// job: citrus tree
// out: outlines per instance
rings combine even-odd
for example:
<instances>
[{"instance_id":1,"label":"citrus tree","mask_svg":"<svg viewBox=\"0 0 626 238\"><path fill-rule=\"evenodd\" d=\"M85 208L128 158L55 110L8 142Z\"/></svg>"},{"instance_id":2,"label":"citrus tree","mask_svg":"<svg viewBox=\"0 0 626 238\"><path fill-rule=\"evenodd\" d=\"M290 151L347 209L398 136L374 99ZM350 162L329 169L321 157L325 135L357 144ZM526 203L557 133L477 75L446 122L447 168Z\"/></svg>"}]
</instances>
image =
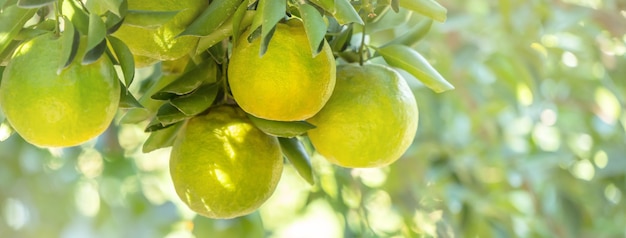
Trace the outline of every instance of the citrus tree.
<instances>
[{"instance_id":1,"label":"citrus tree","mask_svg":"<svg viewBox=\"0 0 626 238\"><path fill-rule=\"evenodd\" d=\"M272 195L281 177L284 156L307 182L314 184L310 155L314 150L336 165L352 168L365 168L387 166L400 158L412 143L418 124L418 110L414 95L400 71L417 79L438 93L454 88L412 47L426 34L433 20L445 21L447 10L434 1L371 1L353 2L345 0L295 1L188 0L178 1L108 0L93 1L65 0L19 0L2 2L2 80L0 86L0 101L6 126L32 145L43 147L69 147L85 143L103 133L118 112L121 124L143 125L149 136L142 147L145 153L171 146L170 171L174 187L181 200L197 213L212 218L234 218L252 213ZM137 68L154 68L157 75L147 78L136 77ZM409 32L397 32L387 20L411 25ZM386 31L391 37L371 41L371 33ZM137 90L130 90L134 83L143 85Z\"/></svg>"},{"instance_id":2,"label":"citrus tree","mask_svg":"<svg viewBox=\"0 0 626 238\"><path fill-rule=\"evenodd\" d=\"M539 237L617 236L624 235L624 180L623 85L625 45L623 6L619 1L568 1L346 0L178 0L0 0L0 159L0 237L190 237L409 237L500 236ZM441 94L454 88L443 75L459 89Z\"/></svg>"}]
</instances>

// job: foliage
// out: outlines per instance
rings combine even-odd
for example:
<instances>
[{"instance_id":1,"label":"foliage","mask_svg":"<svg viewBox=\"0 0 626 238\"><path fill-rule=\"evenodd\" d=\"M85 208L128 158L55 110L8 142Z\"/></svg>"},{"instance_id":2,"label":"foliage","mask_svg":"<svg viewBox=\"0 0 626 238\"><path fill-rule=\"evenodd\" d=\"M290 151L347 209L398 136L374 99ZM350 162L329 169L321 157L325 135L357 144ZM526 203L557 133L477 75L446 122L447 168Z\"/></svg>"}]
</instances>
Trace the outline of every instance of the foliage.
<instances>
[{"instance_id":1,"label":"foliage","mask_svg":"<svg viewBox=\"0 0 626 238\"><path fill-rule=\"evenodd\" d=\"M315 153L309 161L315 185L308 185L291 166L286 166L276 192L257 213L231 220L212 220L195 215L176 197L167 170L169 149L157 149L170 145L181 121L214 101L191 93L201 89L217 98L223 97L218 91L224 48L212 46L231 35L233 39L245 40L235 30L281 20L268 16L277 11L269 0L259 2L263 8L263 18L251 15L247 4L232 10L227 1L215 0L208 22L222 22L206 33L201 28L189 27L186 35L203 35L197 50L215 61L194 62L194 58L162 63L134 71L125 48L113 46L102 54L116 54L123 75L135 77L121 77L144 108L132 108L117 119L132 124L114 124L98 139L77 147L61 149L41 149L27 144L17 136L7 137L11 129L5 122L0 128L0 173L0 237L189 237L292 236L333 237L437 236L602 237L623 236L626 210L622 195L626 190L625 117L623 113L626 67L626 36L623 3L611 0L523 1L474 1L446 0L438 1L448 9L446 23L434 23L429 19L444 20L446 13L432 0L388 1L388 7L374 9L381 17L362 17L349 9L361 10L361 2L316 0L304 5L291 5L287 10L305 16L311 7L324 10L329 42L341 61L357 62L363 58L405 69L402 73L411 85L420 109L420 127L413 145L401 160L386 168L372 169L346 169L332 166ZM38 32L36 26L24 31L11 26L29 24L27 19L45 14L45 7L36 11L17 8L12 0L1 0L0 28L15 40ZM8 60L5 49L17 47L15 42L0 38L0 66ZM115 38L94 33L87 42L97 51L103 38L114 44ZM18 4L38 7L53 1L19 0ZM115 29L114 12L102 19L106 29ZM85 22L71 20L79 33L89 34ZM140 24L162 24L149 21L152 17L139 14L135 19ZM3 21L8 13L22 16L13 22ZM266 121L284 131L293 132L292 127ZM442 94L432 93L452 88L441 76L449 80L456 90ZM266 28L259 33L263 40L271 33ZM303 148L310 153L312 148L304 137ZM312 36L309 43L313 49L319 36ZM186 68L188 61L206 66ZM230 17L243 20L235 24ZM232 24L232 30L220 26ZM369 47L361 48L363 39Z\"/></svg>"}]
</instances>

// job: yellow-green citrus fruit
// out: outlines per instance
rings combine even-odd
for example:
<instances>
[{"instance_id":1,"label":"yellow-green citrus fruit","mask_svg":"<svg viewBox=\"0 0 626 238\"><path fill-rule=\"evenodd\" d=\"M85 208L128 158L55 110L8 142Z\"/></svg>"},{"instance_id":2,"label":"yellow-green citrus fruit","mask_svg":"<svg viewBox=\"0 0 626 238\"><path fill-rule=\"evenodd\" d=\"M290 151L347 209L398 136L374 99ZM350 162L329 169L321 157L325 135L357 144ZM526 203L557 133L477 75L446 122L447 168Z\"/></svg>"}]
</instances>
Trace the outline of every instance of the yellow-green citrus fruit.
<instances>
[{"instance_id":1,"label":"yellow-green citrus fruit","mask_svg":"<svg viewBox=\"0 0 626 238\"><path fill-rule=\"evenodd\" d=\"M176 37L204 10L208 3L208 0L160 0L156 1L150 0L128 0L128 10L153 11L180 11L171 20L159 27L154 29L123 24L113 35L122 40L129 48L135 57L136 61L136 67L142 67L157 62L149 59L162 60L174 60L182 57L186 55L195 48L198 42L198 37L186 36Z\"/></svg>"},{"instance_id":2,"label":"yellow-green citrus fruit","mask_svg":"<svg viewBox=\"0 0 626 238\"><path fill-rule=\"evenodd\" d=\"M17 48L3 74L0 86L0 104L8 120L13 127L26 141L37 146L58 147L78 145L99 135L109 126L118 108L120 93L120 85L111 61L105 55L93 63L84 66L80 62L84 55L86 44L86 39L82 38L75 58L69 67L57 73L58 68L61 64L62 42L52 34L45 34L25 42Z\"/></svg>"},{"instance_id":3,"label":"yellow-green citrus fruit","mask_svg":"<svg viewBox=\"0 0 626 238\"><path fill-rule=\"evenodd\" d=\"M329 46L325 41L322 51L314 57L309 45L305 30L300 20L293 19L284 24L278 24L270 41L267 52L260 58L259 53L261 41L259 36L250 43L243 37L237 43L233 50L228 70L228 76L231 89L236 102L241 106L243 110L257 117L270 120L285 121L291 121L304 120L313 116L323 107L332 93L335 84L336 70L334 56ZM242 36L247 36L251 32L245 32Z\"/></svg>"},{"instance_id":4,"label":"yellow-green citrus fruit","mask_svg":"<svg viewBox=\"0 0 626 238\"><path fill-rule=\"evenodd\" d=\"M354 168L377 167L388 165L400 158L413 141L418 125L418 108L414 97L408 85L400 74L389 67L373 64L367 64L362 66L354 65L342 65L337 68L337 83L334 93L326 105L319 113L308 121L318 127L308 131L308 135L313 145L318 152L331 162L341 166Z\"/></svg>"},{"instance_id":5,"label":"yellow-green citrus fruit","mask_svg":"<svg viewBox=\"0 0 626 238\"><path fill-rule=\"evenodd\" d=\"M189 119L181 132L176 139L171 152L170 165L170 171L176 192L183 201L194 211L207 217L224 219L238 217L251 213L261 206L273 193L281 176L283 165L283 160L277 139L264 133L254 126L241 109L229 106L221 106L210 110L208 114L199 116Z\"/></svg>"}]
</instances>

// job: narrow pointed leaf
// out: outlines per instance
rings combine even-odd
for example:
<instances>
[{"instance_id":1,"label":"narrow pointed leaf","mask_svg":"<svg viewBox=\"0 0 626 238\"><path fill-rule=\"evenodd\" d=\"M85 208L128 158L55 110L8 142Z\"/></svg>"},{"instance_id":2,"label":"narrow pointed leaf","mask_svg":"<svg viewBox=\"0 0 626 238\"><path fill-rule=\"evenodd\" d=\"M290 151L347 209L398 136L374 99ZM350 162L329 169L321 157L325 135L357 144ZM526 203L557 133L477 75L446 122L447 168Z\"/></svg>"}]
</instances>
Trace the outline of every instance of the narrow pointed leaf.
<instances>
[{"instance_id":1,"label":"narrow pointed leaf","mask_svg":"<svg viewBox=\"0 0 626 238\"><path fill-rule=\"evenodd\" d=\"M121 124L136 124L144 121L148 119L152 116L151 112L148 109L144 108L130 108L129 110L124 113L119 122Z\"/></svg>"},{"instance_id":2,"label":"narrow pointed leaf","mask_svg":"<svg viewBox=\"0 0 626 238\"><path fill-rule=\"evenodd\" d=\"M241 30L245 28L246 27L242 22L244 18L248 13L252 16L254 15L254 11L248 11L247 8L248 8L247 4L244 4L248 1L244 1L244 3L239 6L233 15L230 20L230 23L232 27L232 33L233 39L232 41L233 45L236 45L239 39L239 35L241 34ZM227 23L226 23L222 25L227 25ZM251 24L251 20L249 24L247 25Z\"/></svg>"},{"instance_id":3,"label":"narrow pointed leaf","mask_svg":"<svg viewBox=\"0 0 626 238\"><path fill-rule=\"evenodd\" d=\"M63 1L66 3L63 7L63 11L64 15L69 16L76 29L83 35L88 35L89 27L90 22L89 21L90 16L79 6L77 5L76 1Z\"/></svg>"},{"instance_id":4,"label":"narrow pointed leaf","mask_svg":"<svg viewBox=\"0 0 626 238\"><path fill-rule=\"evenodd\" d=\"M169 127L165 128L161 130L151 132L150 136L146 140L142 148L142 153L148 153L155 150L172 146L175 140L176 136L182 127L184 123L180 122L182 123L177 123Z\"/></svg>"},{"instance_id":5,"label":"narrow pointed leaf","mask_svg":"<svg viewBox=\"0 0 626 238\"><path fill-rule=\"evenodd\" d=\"M4 52L12 42L14 37L17 36L24 25L29 19L33 17L37 10L35 9L23 9L15 5L13 5L4 9L0 15L0 53Z\"/></svg>"},{"instance_id":6,"label":"narrow pointed leaf","mask_svg":"<svg viewBox=\"0 0 626 238\"><path fill-rule=\"evenodd\" d=\"M114 13L108 12L104 15L106 16L105 25L105 26L107 30L107 35L113 34L114 33L120 28L123 23L123 19Z\"/></svg>"},{"instance_id":7,"label":"narrow pointed leaf","mask_svg":"<svg viewBox=\"0 0 626 238\"><path fill-rule=\"evenodd\" d=\"M349 25L347 29L344 30L330 42L331 48L332 48L334 52L343 52L347 47L349 43L353 33L353 29L352 25Z\"/></svg>"},{"instance_id":8,"label":"narrow pointed leaf","mask_svg":"<svg viewBox=\"0 0 626 238\"><path fill-rule=\"evenodd\" d=\"M341 25L347 24L353 22L361 25L365 25L363 21L352 5L351 6L350 0L336 0L335 3L335 10L333 13L333 15Z\"/></svg>"},{"instance_id":9,"label":"narrow pointed leaf","mask_svg":"<svg viewBox=\"0 0 626 238\"><path fill-rule=\"evenodd\" d=\"M153 119L148 125L144 131L145 132L153 132L165 129L174 125L176 125L176 123L165 125L160 122L157 118L158 117L154 117Z\"/></svg>"},{"instance_id":10,"label":"narrow pointed leaf","mask_svg":"<svg viewBox=\"0 0 626 238\"><path fill-rule=\"evenodd\" d=\"M321 50L323 45L323 41L327 30L327 26L322 17L320 13L314 6L307 4L300 4L299 8L304 25L307 36L312 53L313 51L313 56L316 56Z\"/></svg>"},{"instance_id":11,"label":"narrow pointed leaf","mask_svg":"<svg viewBox=\"0 0 626 238\"><path fill-rule=\"evenodd\" d=\"M136 108L143 108L143 104L142 106L138 101L128 90L120 81L120 89L121 87L120 93L120 97L119 108L125 109Z\"/></svg>"},{"instance_id":12,"label":"narrow pointed leaf","mask_svg":"<svg viewBox=\"0 0 626 238\"><path fill-rule=\"evenodd\" d=\"M291 121L287 122L283 121L273 121L260 118L247 114L248 118L251 120L254 125L267 134L279 137L285 137L289 138L304 134L308 130L315 128L315 126L305 121Z\"/></svg>"},{"instance_id":13,"label":"narrow pointed leaf","mask_svg":"<svg viewBox=\"0 0 626 238\"><path fill-rule=\"evenodd\" d=\"M61 46L63 55L60 56L61 60L57 70L57 74L60 74L62 70L69 66L76 56L79 44L80 38L79 32L75 28L70 20L64 17L64 31L61 35Z\"/></svg>"},{"instance_id":14,"label":"narrow pointed leaf","mask_svg":"<svg viewBox=\"0 0 626 238\"><path fill-rule=\"evenodd\" d=\"M217 95L219 88L217 84L213 83L214 84L205 84L201 86L196 90L190 94L176 98L171 100L170 103L180 111L186 115L190 116L194 116L204 111L210 107L213 103Z\"/></svg>"},{"instance_id":15,"label":"narrow pointed leaf","mask_svg":"<svg viewBox=\"0 0 626 238\"><path fill-rule=\"evenodd\" d=\"M390 5L393 11L397 13L399 12L399 6L400 8L399 1L401 0L391 0Z\"/></svg>"},{"instance_id":16,"label":"narrow pointed leaf","mask_svg":"<svg viewBox=\"0 0 626 238\"><path fill-rule=\"evenodd\" d=\"M177 79L171 83L166 86L158 92L151 96L152 99L163 100L168 100L178 96L184 95L190 93L195 90L201 85L205 83L212 83L216 81L217 67L214 61L210 60L206 60L195 68L187 72Z\"/></svg>"},{"instance_id":17,"label":"narrow pointed leaf","mask_svg":"<svg viewBox=\"0 0 626 238\"><path fill-rule=\"evenodd\" d=\"M230 18L240 5L245 4L240 0L214 0L184 31L179 36L187 35L200 36L206 36L210 34Z\"/></svg>"},{"instance_id":18,"label":"narrow pointed leaf","mask_svg":"<svg viewBox=\"0 0 626 238\"><path fill-rule=\"evenodd\" d=\"M316 5L321 8L325 11L329 13L333 13L335 8L335 0L311 0L310 2Z\"/></svg>"},{"instance_id":19,"label":"narrow pointed leaf","mask_svg":"<svg viewBox=\"0 0 626 238\"><path fill-rule=\"evenodd\" d=\"M130 87L134 77L135 71L135 66L133 56L130 50L126 45L126 44L117 38L111 35L110 34L107 38L120 65L123 73L123 76L126 87Z\"/></svg>"},{"instance_id":20,"label":"narrow pointed leaf","mask_svg":"<svg viewBox=\"0 0 626 238\"><path fill-rule=\"evenodd\" d=\"M234 27L233 24L238 19L233 19L238 16L236 14L227 21L219 27L212 33L205 37L201 37L198 43L198 46L196 50L196 55L210 48L225 39L232 35ZM243 18L238 20L239 21L239 27L245 27L250 25L254 16L254 11L244 11ZM236 44L233 39L233 44Z\"/></svg>"},{"instance_id":21,"label":"narrow pointed leaf","mask_svg":"<svg viewBox=\"0 0 626 238\"><path fill-rule=\"evenodd\" d=\"M92 49L86 52L84 58L82 59L82 63L83 65L87 65L92 63L98 60L105 52L107 48L106 39L101 39L103 40Z\"/></svg>"},{"instance_id":22,"label":"narrow pointed leaf","mask_svg":"<svg viewBox=\"0 0 626 238\"><path fill-rule=\"evenodd\" d=\"M157 113L157 120L164 126L170 125L177 122L184 120L190 117L186 115L180 111L170 103L164 103L159 109Z\"/></svg>"},{"instance_id":23,"label":"narrow pointed leaf","mask_svg":"<svg viewBox=\"0 0 626 238\"><path fill-rule=\"evenodd\" d=\"M314 184L314 180L312 171L312 167L310 162L310 158L303 145L297 138L283 138L279 137L278 139L284 156L288 159L302 178L312 185Z\"/></svg>"},{"instance_id":24,"label":"narrow pointed leaf","mask_svg":"<svg viewBox=\"0 0 626 238\"><path fill-rule=\"evenodd\" d=\"M263 5L262 12L263 10L263 17L261 31L261 40L260 55L262 56L266 52L272 35L273 35L276 25L280 20L284 18L286 10L286 0L260 0L259 4Z\"/></svg>"},{"instance_id":25,"label":"narrow pointed leaf","mask_svg":"<svg viewBox=\"0 0 626 238\"><path fill-rule=\"evenodd\" d=\"M447 13L447 9L442 6L434 0L400 0L400 6L407 9L418 13L433 19L440 22L445 22Z\"/></svg>"},{"instance_id":26,"label":"narrow pointed leaf","mask_svg":"<svg viewBox=\"0 0 626 238\"><path fill-rule=\"evenodd\" d=\"M417 43L427 34L431 27L433 22L430 18L425 20L421 21L410 29L409 31L402 35L385 44L384 47L397 44L409 46L413 46Z\"/></svg>"},{"instance_id":27,"label":"narrow pointed leaf","mask_svg":"<svg viewBox=\"0 0 626 238\"><path fill-rule=\"evenodd\" d=\"M423 56L413 49L407 46L401 45L390 45L383 48L378 49L378 53L383 56L386 62L393 67L397 67L406 71L415 77L432 90L438 93L454 89L454 87L439 74L427 61Z\"/></svg>"},{"instance_id":28,"label":"narrow pointed leaf","mask_svg":"<svg viewBox=\"0 0 626 238\"><path fill-rule=\"evenodd\" d=\"M57 0L18 0L17 5L18 6L22 8L39 8L47 5L52 3L56 1Z\"/></svg>"},{"instance_id":29,"label":"narrow pointed leaf","mask_svg":"<svg viewBox=\"0 0 626 238\"><path fill-rule=\"evenodd\" d=\"M89 51L93 49L103 41L106 35L106 27L100 16L97 15L93 13L92 12L89 16L89 26L87 40L87 51Z\"/></svg>"},{"instance_id":30,"label":"narrow pointed leaf","mask_svg":"<svg viewBox=\"0 0 626 238\"><path fill-rule=\"evenodd\" d=\"M128 10L126 16L123 23L132 26L150 29L154 29L159 27L171 20L177 15L179 11L155 11L133 10Z\"/></svg>"}]
</instances>

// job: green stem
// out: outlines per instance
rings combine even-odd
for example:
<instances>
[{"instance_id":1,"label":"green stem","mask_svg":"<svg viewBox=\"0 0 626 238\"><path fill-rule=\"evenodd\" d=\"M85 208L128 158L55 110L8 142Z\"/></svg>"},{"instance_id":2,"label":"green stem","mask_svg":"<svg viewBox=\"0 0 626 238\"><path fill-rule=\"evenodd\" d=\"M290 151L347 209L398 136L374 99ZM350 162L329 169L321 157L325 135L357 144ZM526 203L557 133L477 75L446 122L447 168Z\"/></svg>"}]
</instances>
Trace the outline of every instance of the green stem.
<instances>
[{"instance_id":1,"label":"green stem","mask_svg":"<svg viewBox=\"0 0 626 238\"><path fill-rule=\"evenodd\" d=\"M359 56L359 64L362 66L364 62L364 56L365 47L366 25L364 24L362 29L361 44L358 52Z\"/></svg>"},{"instance_id":2,"label":"green stem","mask_svg":"<svg viewBox=\"0 0 626 238\"><path fill-rule=\"evenodd\" d=\"M60 32L61 32L60 26L61 22L60 19L62 16L62 6L63 0L58 0L58 1L54 3L55 19L56 22L55 27L55 34L58 36L60 36Z\"/></svg>"}]
</instances>

